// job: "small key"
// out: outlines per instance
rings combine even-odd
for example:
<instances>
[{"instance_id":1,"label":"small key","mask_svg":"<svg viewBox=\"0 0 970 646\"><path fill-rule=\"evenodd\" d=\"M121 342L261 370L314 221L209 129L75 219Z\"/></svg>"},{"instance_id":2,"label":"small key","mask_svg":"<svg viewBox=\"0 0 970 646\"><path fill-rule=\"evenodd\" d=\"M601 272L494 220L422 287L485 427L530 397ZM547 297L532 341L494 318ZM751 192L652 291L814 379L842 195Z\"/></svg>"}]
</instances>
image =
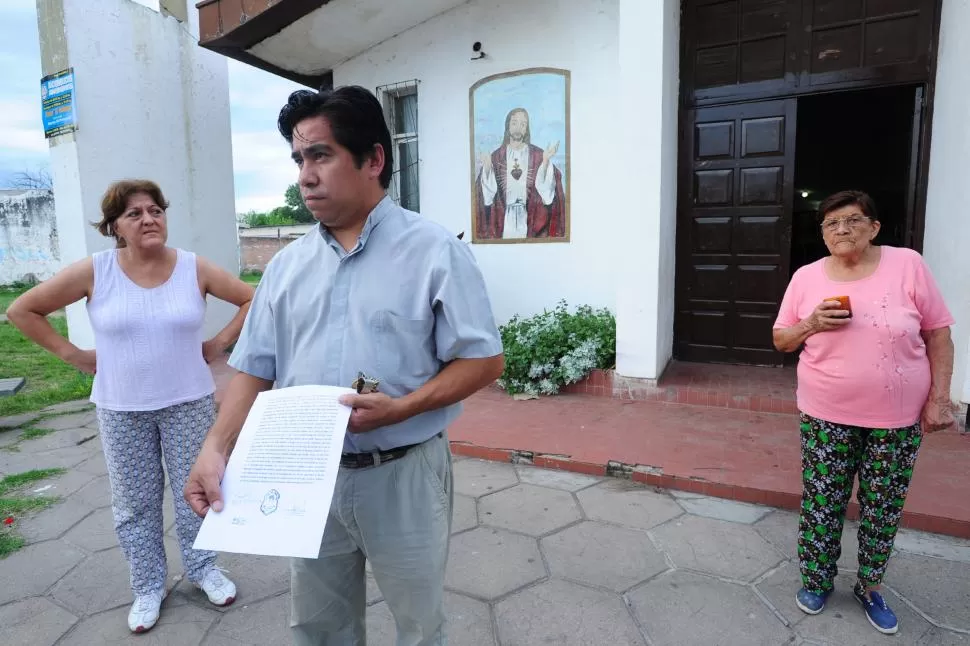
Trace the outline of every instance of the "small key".
<instances>
[{"instance_id":1,"label":"small key","mask_svg":"<svg viewBox=\"0 0 970 646\"><path fill-rule=\"evenodd\" d=\"M380 383L378 379L373 379L366 376L363 372L359 372L357 377L351 385L352 388L359 394L368 394L376 392Z\"/></svg>"}]
</instances>

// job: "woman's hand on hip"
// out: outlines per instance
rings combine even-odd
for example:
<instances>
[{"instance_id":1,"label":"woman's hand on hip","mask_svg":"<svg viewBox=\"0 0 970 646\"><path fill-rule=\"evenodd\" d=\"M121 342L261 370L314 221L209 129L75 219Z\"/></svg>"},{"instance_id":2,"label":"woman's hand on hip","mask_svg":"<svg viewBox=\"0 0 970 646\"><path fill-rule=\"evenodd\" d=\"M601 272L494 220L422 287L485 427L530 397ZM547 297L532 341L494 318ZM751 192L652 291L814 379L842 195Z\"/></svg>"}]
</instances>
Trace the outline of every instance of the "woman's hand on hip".
<instances>
[{"instance_id":1,"label":"woman's hand on hip","mask_svg":"<svg viewBox=\"0 0 970 646\"><path fill-rule=\"evenodd\" d=\"M957 424L954 416L953 407L949 400L938 400L930 397L924 406L921 416L921 428L924 433L932 433L949 429Z\"/></svg>"},{"instance_id":2,"label":"woman's hand on hip","mask_svg":"<svg viewBox=\"0 0 970 646\"><path fill-rule=\"evenodd\" d=\"M813 332L820 332L838 329L846 325L850 322L849 311L840 309L841 305L838 301L828 300L819 304L808 318L808 323Z\"/></svg>"},{"instance_id":3,"label":"woman's hand on hip","mask_svg":"<svg viewBox=\"0 0 970 646\"><path fill-rule=\"evenodd\" d=\"M85 350L77 349L65 360L70 364L85 374L94 375L96 372L96 350Z\"/></svg>"},{"instance_id":4,"label":"woman's hand on hip","mask_svg":"<svg viewBox=\"0 0 970 646\"><path fill-rule=\"evenodd\" d=\"M218 359L224 355L228 346L220 340L214 337L213 339L203 342L202 347L202 351L203 357L206 363L209 364Z\"/></svg>"}]
</instances>

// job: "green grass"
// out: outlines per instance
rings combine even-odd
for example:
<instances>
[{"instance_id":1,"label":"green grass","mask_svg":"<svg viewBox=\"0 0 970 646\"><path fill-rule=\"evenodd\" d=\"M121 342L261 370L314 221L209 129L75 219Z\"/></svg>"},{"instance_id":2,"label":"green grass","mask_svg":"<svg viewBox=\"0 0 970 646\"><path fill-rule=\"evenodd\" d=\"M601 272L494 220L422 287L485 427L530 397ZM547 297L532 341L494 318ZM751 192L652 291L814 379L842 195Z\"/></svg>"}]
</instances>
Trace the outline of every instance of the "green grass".
<instances>
[{"instance_id":1,"label":"green grass","mask_svg":"<svg viewBox=\"0 0 970 646\"><path fill-rule=\"evenodd\" d=\"M253 286L258 285L262 276L262 272L257 270L248 270L241 272L240 277L243 281Z\"/></svg>"},{"instance_id":2,"label":"green grass","mask_svg":"<svg viewBox=\"0 0 970 646\"><path fill-rule=\"evenodd\" d=\"M0 365L0 377L26 377L27 385L16 395L0 398L0 417L36 410L56 403L87 398L90 394L93 378L60 360L25 337L10 322L0 322L0 356L4 357ZM67 336L67 324L65 318L49 317L51 324L62 336Z\"/></svg>"},{"instance_id":3,"label":"green grass","mask_svg":"<svg viewBox=\"0 0 970 646\"><path fill-rule=\"evenodd\" d=\"M0 479L0 497L27 486L41 480L64 474L67 469L59 468L52 468L50 469L39 469L6 476Z\"/></svg>"},{"instance_id":4,"label":"green grass","mask_svg":"<svg viewBox=\"0 0 970 646\"><path fill-rule=\"evenodd\" d=\"M51 433L55 432L54 429L40 428L31 426L22 430L18 441L26 441L43 437Z\"/></svg>"},{"instance_id":5,"label":"green grass","mask_svg":"<svg viewBox=\"0 0 970 646\"><path fill-rule=\"evenodd\" d=\"M4 529L0 529L0 559L3 559L20 549L24 546L25 542L24 538L9 530Z\"/></svg>"},{"instance_id":6,"label":"green grass","mask_svg":"<svg viewBox=\"0 0 970 646\"><path fill-rule=\"evenodd\" d=\"M12 496L14 497L0 498L0 517L6 517L12 515L18 515L27 512L47 508L59 500L54 497L40 497Z\"/></svg>"},{"instance_id":7,"label":"green grass","mask_svg":"<svg viewBox=\"0 0 970 646\"><path fill-rule=\"evenodd\" d=\"M0 447L0 450L11 452L20 452L19 445L23 442L43 437L49 434L56 432L54 429L35 427L37 426L30 426L21 429L20 433L16 441L6 446Z\"/></svg>"},{"instance_id":8,"label":"green grass","mask_svg":"<svg viewBox=\"0 0 970 646\"><path fill-rule=\"evenodd\" d=\"M0 314L5 313L10 304L21 294L27 289L26 287L12 286L4 286L0 288Z\"/></svg>"},{"instance_id":9,"label":"green grass","mask_svg":"<svg viewBox=\"0 0 970 646\"><path fill-rule=\"evenodd\" d=\"M13 474L0 479L0 523L8 516L14 516L15 522L19 520L16 516L29 512L47 508L59 501L58 497L42 497L15 495L9 495L31 484L50 477L63 474L67 470L60 468L33 470L17 474ZM23 547L26 541L12 529L4 524L0 524L0 559L4 558Z\"/></svg>"}]
</instances>

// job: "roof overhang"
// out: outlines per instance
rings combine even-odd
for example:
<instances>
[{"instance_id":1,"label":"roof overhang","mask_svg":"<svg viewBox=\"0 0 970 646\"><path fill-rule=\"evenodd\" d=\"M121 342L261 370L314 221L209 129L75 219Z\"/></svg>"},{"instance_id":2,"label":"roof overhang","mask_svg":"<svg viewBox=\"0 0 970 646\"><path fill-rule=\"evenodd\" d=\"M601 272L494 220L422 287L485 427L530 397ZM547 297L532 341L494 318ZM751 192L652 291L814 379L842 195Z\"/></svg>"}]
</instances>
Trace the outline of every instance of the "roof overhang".
<instances>
[{"instance_id":1,"label":"roof overhang","mask_svg":"<svg viewBox=\"0 0 970 646\"><path fill-rule=\"evenodd\" d=\"M363 53L374 46L442 13L463 4L467 0L410 0L406 2L390 0L202 0L196 5L199 12L200 46L315 89L333 86L333 68Z\"/></svg>"}]
</instances>

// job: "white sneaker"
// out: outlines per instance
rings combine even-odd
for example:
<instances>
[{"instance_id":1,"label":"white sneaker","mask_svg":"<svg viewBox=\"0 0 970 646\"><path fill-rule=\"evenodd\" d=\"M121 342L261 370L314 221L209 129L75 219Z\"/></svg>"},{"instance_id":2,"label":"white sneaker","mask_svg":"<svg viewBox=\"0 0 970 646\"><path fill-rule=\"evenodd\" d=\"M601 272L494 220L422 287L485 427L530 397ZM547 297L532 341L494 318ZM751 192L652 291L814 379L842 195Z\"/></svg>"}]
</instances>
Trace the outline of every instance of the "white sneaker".
<instances>
[{"instance_id":1,"label":"white sneaker","mask_svg":"<svg viewBox=\"0 0 970 646\"><path fill-rule=\"evenodd\" d=\"M208 571L200 582L195 584L205 592L210 602L217 606L227 606L234 602L236 595L236 585L224 575L221 569L217 567L213 567Z\"/></svg>"},{"instance_id":2,"label":"white sneaker","mask_svg":"<svg viewBox=\"0 0 970 646\"><path fill-rule=\"evenodd\" d=\"M142 633L147 631L153 627L158 620L160 611L160 606L167 593L164 589L145 594L137 595L128 616L128 624L131 631L137 633Z\"/></svg>"}]
</instances>

